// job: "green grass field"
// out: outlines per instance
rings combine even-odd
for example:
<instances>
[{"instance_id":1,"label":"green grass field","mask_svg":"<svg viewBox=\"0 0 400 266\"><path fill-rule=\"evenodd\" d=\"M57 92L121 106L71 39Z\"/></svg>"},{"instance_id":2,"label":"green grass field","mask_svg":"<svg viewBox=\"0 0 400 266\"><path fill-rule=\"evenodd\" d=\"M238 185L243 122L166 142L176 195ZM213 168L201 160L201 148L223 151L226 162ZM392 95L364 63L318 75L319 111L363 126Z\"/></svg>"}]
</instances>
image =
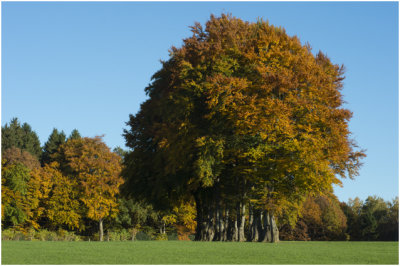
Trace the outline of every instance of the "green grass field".
<instances>
[{"instance_id":1,"label":"green grass field","mask_svg":"<svg viewBox=\"0 0 400 266\"><path fill-rule=\"evenodd\" d=\"M2 241L2 264L398 264L398 242L281 242L276 244L262 243L208 242L174 241L148 241L126 242L51 242L29 241Z\"/></svg>"}]
</instances>

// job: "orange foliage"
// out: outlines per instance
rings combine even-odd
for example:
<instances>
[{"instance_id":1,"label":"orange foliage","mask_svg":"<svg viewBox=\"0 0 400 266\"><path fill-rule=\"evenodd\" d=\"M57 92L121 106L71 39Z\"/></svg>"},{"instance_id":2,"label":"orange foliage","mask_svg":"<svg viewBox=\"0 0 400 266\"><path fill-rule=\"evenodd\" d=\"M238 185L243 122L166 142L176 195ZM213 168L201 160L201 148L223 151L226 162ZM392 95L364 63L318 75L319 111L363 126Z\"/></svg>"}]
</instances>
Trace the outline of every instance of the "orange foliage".
<instances>
[{"instance_id":1,"label":"orange foliage","mask_svg":"<svg viewBox=\"0 0 400 266\"><path fill-rule=\"evenodd\" d=\"M76 191L79 195L79 200L83 202L86 209L85 217L98 221L109 216L114 217L118 211L117 206L116 196L119 192L119 186L124 182L120 175L121 171L121 158L110 150L102 141L100 137L94 138L87 138L73 139L61 146L59 154L54 157L60 162L61 169L69 176L74 179L70 182L75 182L76 186Z\"/></svg>"}]
</instances>

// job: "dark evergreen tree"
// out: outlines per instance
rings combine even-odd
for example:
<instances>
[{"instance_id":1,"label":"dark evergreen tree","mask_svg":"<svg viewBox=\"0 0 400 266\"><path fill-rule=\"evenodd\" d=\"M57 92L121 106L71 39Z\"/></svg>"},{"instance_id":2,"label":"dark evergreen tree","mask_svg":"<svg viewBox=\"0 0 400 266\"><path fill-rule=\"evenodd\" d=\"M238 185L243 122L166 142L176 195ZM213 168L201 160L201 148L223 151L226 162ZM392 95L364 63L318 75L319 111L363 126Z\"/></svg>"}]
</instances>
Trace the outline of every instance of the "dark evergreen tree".
<instances>
[{"instance_id":1,"label":"dark evergreen tree","mask_svg":"<svg viewBox=\"0 0 400 266\"><path fill-rule=\"evenodd\" d=\"M51 156L57 151L60 146L66 142L66 136L64 132L63 131L59 132L56 128L54 128L43 148L43 152L41 160L42 165L47 164L53 161Z\"/></svg>"},{"instance_id":2,"label":"dark evergreen tree","mask_svg":"<svg viewBox=\"0 0 400 266\"><path fill-rule=\"evenodd\" d=\"M2 129L2 154L6 150L10 148L15 147L28 152L38 158L41 156L41 151L40 142L38 137L36 133L34 132L29 124L25 123L21 125L17 118L13 118L10 123L5 125Z\"/></svg>"},{"instance_id":3,"label":"dark evergreen tree","mask_svg":"<svg viewBox=\"0 0 400 266\"><path fill-rule=\"evenodd\" d=\"M81 136L77 129L74 129L71 133L69 137L68 136L68 140L73 139L80 139L81 137Z\"/></svg>"}]
</instances>

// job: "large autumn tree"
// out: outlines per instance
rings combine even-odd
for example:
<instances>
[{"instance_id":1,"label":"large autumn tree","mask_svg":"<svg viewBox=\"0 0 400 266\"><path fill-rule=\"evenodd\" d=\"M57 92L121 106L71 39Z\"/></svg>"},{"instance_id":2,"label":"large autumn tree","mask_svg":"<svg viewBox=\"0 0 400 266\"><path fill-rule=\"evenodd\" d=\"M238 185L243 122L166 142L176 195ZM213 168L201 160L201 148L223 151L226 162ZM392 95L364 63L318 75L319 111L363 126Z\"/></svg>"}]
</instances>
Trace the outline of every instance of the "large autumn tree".
<instances>
[{"instance_id":1,"label":"large autumn tree","mask_svg":"<svg viewBox=\"0 0 400 266\"><path fill-rule=\"evenodd\" d=\"M343 66L334 65L321 51L314 56L309 45L302 45L297 37L288 36L284 29L270 25L262 20L252 23L246 22L228 15L217 17L212 16L204 27L197 22L192 28L193 36L184 40L181 48L172 47L169 59L162 63L162 68L154 74L153 81L145 90L149 97L135 116L131 115L125 133L126 143L132 150L126 157L126 189L138 197L147 197L157 208L172 208L184 198L194 198L197 211L196 240L262 241L275 242L279 240L279 234L276 224L277 215L295 219L302 204L308 196L330 189L333 184L340 184L339 177L353 177L358 174L361 159L364 155L350 138L348 126L352 113L342 107L343 99L341 92L343 77Z\"/></svg>"}]
</instances>

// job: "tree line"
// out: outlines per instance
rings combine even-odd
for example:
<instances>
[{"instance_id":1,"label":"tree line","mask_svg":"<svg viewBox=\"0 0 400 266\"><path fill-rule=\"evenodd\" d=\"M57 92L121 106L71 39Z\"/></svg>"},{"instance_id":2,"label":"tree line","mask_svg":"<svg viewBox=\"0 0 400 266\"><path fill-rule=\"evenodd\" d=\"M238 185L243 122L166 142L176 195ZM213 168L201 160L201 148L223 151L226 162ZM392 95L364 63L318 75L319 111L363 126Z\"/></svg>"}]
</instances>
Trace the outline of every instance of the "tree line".
<instances>
[{"instance_id":1,"label":"tree line","mask_svg":"<svg viewBox=\"0 0 400 266\"><path fill-rule=\"evenodd\" d=\"M81 136L75 128L67 138L65 132L54 129L42 147L38 137L27 123L21 124L16 117L2 127L2 228L15 230L27 234L33 230L39 231L44 229L51 232L66 231L71 231L83 237L93 238L95 234L100 241L104 239L103 231L119 231L124 228L130 235L130 239L134 239L138 231L142 230L155 237L165 236L166 227L173 223L179 228L183 238L187 238L188 232L193 229L194 218L192 206L185 203L168 213L156 211L151 205L143 201L134 201L128 197L124 197L120 192L120 187L124 181L121 175L125 151L118 147L111 151L103 142L100 137L89 138ZM159 228L161 233L155 233Z\"/></svg>"},{"instance_id":2,"label":"tree line","mask_svg":"<svg viewBox=\"0 0 400 266\"><path fill-rule=\"evenodd\" d=\"M128 153L118 146L111 152L99 138L83 138L75 128L67 138L65 132L54 129L45 144L42 147L36 134L27 123L21 125L18 119L13 119L2 128L2 231L11 229L27 234L33 229L38 232L44 229L51 232L70 231L86 239L103 239L102 230L107 232L105 238L135 240L136 235L142 233L142 239L166 239L168 233L170 239L174 233L178 239L189 240L189 235L194 235L197 222L196 213L195 201L181 201L171 210L158 210L151 204L143 199L138 201L122 193L121 185L124 181L121 177L121 170L126 162L123 160ZM282 240L398 240L398 197L389 203L378 197L368 197L364 202L357 198L346 203L340 202L332 192L314 197L308 197L302 206L296 221L291 224L285 221L285 216L279 216L277 226ZM252 231L252 223L247 222L244 227L245 234ZM106 164L94 163L90 160L90 156L97 159L106 160ZM125 236L111 236L124 229ZM104 175L106 171L117 174L113 176ZM97 176L95 172L101 170L102 174ZM251 213L246 212L246 221Z\"/></svg>"},{"instance_id":3,"label":"tree line","mask_svg":"<svg viewBox=\"0 0 400 266\"><path fill-rule=\"evenodd\" d=\"M305 202L300 216L293 227L285 223L280 229L282 240L296 240L303 241L312 240L325 241L329 240L372 241L398 241L398 215L399 203L397 197L391 201L385 201L381 198L376 196L369 196L364 202L357 197L354 199L349 199L348 202L340 202L334 194L330 193L327 194L308 198Z\"/></svg>"}]
</instances>

